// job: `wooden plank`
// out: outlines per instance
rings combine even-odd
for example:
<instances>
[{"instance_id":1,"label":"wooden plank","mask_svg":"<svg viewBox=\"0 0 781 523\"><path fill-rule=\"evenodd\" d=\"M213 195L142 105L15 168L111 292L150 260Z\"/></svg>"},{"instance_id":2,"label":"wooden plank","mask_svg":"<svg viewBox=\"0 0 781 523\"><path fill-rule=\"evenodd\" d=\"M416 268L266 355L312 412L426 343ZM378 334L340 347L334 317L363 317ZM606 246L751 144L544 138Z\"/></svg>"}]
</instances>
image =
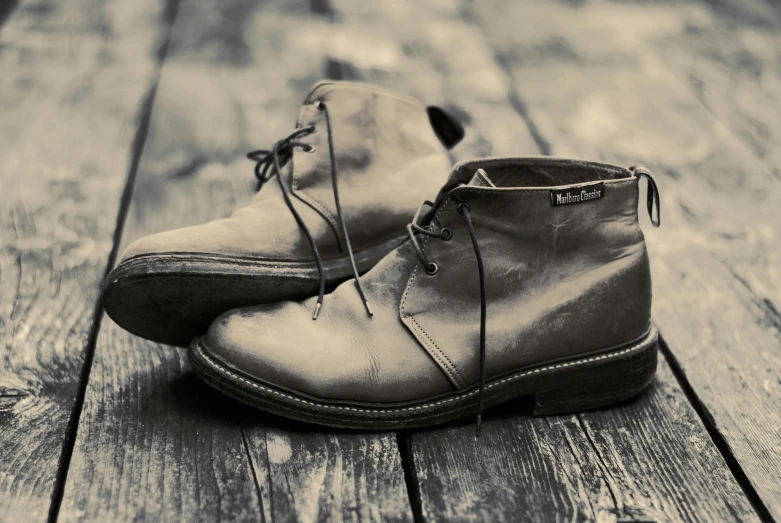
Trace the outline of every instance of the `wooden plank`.
<instances>
[{"instance_id":1,"label":"wooden plank","mask_svg":"<svg viewBox=\"0 0 781 523\"><path fill-rule=\"evenodd\" d=\"M40 0L2 3L0 19L8 15L0 31L0 213L0 451L0 519L8 521L43 521L57 508L60 475L66 470L73 429L71 421L78 413L84 363L89 354L99 286L109 260L116 220L126 178L133 167L134 139L141 128L147 99L158 77L157 53L171 28L164 16L165 4L153 0L119 1Z\"/></svg>"},{"instance_id":2,"label":"wooden plank","mask_svg":"<svg viewBox=\"0 0 781 523\"><path fill-rule=\"evenodd\" d=\"M776 377L781 374L777 304L781 302L778 195L781 191L781 182L697 97L649 42L687 31L690 16L699 21L712 15L703 7L692 4L641 6L594 1L575 4L496 1L473 9L497 55L515 81L517 92L554 153L626 163L644 162L656 172L663 198L663 228L655 232L646 227L655 285L654 316L666 341L702 404L707 420L725 441L726 451L737 459L736 471L748 477L744 487L763 517L781 516L781 432L781 387Z\"/></svg>"},{"instance_id":3,"label":"wooden plank","mask_svg":"<svg viewBox=\"0 0 781 523\"><path fill-rule=\"evenodd\" d=\"M661 31L647 31L638 36L638 44L659 57L681 82L686 84L699 101L715 114L757 157L763 160L777 177L781 178L781 111L776 110L781 104L781 10L774 10L771 4L762 0L718 1L689 0L666 4L638 5L635 9L616 6L617 10L631 16L641 9L648 9L654 18L665 17L673 21Z\"/></svg>"},{"instance_id":4,"label":"wooden plank","mask_svg":"<svg viewBox=\"0 0 781 523\"><path fill-rule=\"evenodd\" d=\"M615 409L569 417L535 418L516 414L520 405L510 405L489 416L479 441L474 439L474 427L468 420L463 424L403 435L411 458L412 480L420 500L419 515L425 519L530 520L756 520L756 516L666 364L662 361L656 387L640 401ZM334 29L348 41L366 43L360 48L388 49L384 56L401 46L416 67L397 65L390 74L378 66L363 74L396 84L400 88L424 90L432 97L440 97L460 111L473 117L466 134L473 137L454 151L459 157L538 154L550 146L530 119L510 80L493 61L492 52L462 21L452 2L418 3L400 1L379 6L348 0L333 1L340 24ZM359 60L348 52L341 57L348 64ZM492 147L482 146L490 139Z\"/></svg>"},{"instance_id":5,"label":"wooden plank","mask_svg":"<svg viewBox=\"0 0 781 523\"><path fill-rule=\"evenodd\" d=\"M330 432L319 427L275 419L270 423L254 423L245 428L249 451L257 474L265 479L259 482L269 506L271 519L285 521L293 519L301 521L333 520L338 521L410 521L411 514L402 467L401 458L395 437L357 432Z\"/></svg>"},{"instance_id":6,"label":"wooden plank","mask_svg":"<svg viewBox=\"0 0 781 523\"><path fill-rule=\"evenodd\" d=\"M517 154L537 154L537 146L524 121L516 116L508 101L508 84L503 72L491 62L491 57L451 30L452 23L428 24L419 28L407 2L399 2L392 8L356 0L330 0L335 20L332 32L331 54L343 76L374 82L411 94L429 104L440 104L453 112L466 127L465 139L452 151L455 161L498 155L513 151Z\"/></svg>"},{"instance_id":7,"label":"wooden plank","mask_svg":"<svg viewBox=\"0 0 781 523\"><path fill-rule=\"evenodd\" d=\"M410 520L411 514L395 435L311 431L241 406L211 390L194 376L184 351L144 341L125 333L107 318L100 332L60 520L304 520ZM247 150L268 146L293 130L299 107L312 84L333 61L322 43L330 38L330 17L303 1L276 3L248 0L184 0L180 6L158 92L149 133L122 238L123 245L145 234L198 223L224 215L248 202L253 193L252 164L243 157Z\"/></svg>"},{"instance_id":8,"label":"wooden plank","mask_svg":"<svg viewBox=\"0 0 781 523\"><path fill-rule=\"evenodd\" d=\"M756 516L715 449L696 414L683 396L667 365L662 360L656 385L638 400L620 407L570 416L535 418L520 416L515 405L493 412L479 439L474 439L474 425L439 428L413 435L411 441L417 478L421 488L423 516L431 520L466 518L494 521L757 521Z\"/></svg>"}]
</instances>

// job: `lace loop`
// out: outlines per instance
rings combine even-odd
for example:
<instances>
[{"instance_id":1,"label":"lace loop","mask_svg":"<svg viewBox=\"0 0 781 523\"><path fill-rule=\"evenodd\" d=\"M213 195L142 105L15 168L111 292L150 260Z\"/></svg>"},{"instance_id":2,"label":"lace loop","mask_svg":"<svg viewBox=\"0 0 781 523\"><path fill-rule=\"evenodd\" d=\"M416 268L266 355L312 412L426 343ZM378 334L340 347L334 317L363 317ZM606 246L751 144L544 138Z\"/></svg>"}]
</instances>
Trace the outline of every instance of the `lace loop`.
<instances>
[{"instance_id":1,"label":"lace loop","mask_svg":"<svg viewBox=\"0 0 781 523\"><path fill-rule=\"evenodd\" d=\"M325 277L322 259L312 234L295 208L290 197L288 189L281 175L282 167L288 163L292 157L294 149L299 148L306 152L311 153L316 152L316 147L298 140L304 136L315 133L318 129L313 125L304 128L298 129L285 138L276 142L270 150L259 149L247 153L247 158L256 162L254 172L257 179L257 192L273 177L276 177L284 200L298 225L305 235L309 244L317 266L319 281L318 297L312 319L316 320L322 307L325 293ZM337 213L348 252L358 291L363 301L369 316L373 315L360 282L359 276L339 198L338 180L330 117L325 103L318 101L313 104L325 114L328 131L328 141L333 189Z\"/></svg>"},{"instance_id":2,"label":"lace loop","mask_svg":"<svg viewBox=\"0 0 781 523\"><path fill-rule=\"evenodd\" d=\"M648 184L647 191L647 208L652 225L657 229L660 225L660 197L658 187L649 170L643 166L631 166L629 169L635 176L646 178ZM656 210L655 217L653 212L654 206Z\"/></svg>"}]
</instances>

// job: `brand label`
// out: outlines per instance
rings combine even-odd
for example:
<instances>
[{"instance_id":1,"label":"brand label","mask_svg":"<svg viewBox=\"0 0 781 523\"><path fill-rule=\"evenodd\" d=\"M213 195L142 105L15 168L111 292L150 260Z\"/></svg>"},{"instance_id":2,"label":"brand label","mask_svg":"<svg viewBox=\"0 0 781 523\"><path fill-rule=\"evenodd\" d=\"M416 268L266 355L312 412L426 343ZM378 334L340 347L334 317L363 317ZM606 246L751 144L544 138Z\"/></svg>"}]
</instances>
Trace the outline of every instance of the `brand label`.
<instances>
[{"instance_id":1,"label":"brand label","mask_svg":"<svg viewBox=\"0 0 781 523\"><path fill-rule=\"evenodd\" d=\"M555 189L550 191L551 206L555 206L588 202L604 197L604 182L599 184L561 189Z\"/></svg>"}]
</instances>

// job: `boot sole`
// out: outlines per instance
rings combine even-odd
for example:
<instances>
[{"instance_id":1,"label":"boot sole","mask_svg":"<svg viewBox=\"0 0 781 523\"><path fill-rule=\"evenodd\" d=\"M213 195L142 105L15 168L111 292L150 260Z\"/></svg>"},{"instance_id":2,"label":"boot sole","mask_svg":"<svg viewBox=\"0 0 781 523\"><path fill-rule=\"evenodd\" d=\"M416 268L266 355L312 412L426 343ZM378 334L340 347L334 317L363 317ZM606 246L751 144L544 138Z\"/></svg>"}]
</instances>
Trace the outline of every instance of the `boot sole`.
<instances>
[{"instance_id":1,"label":"boot sole","mask_svg":"<svg viewBox=\"0 0 781 523\"><path fill-rule=\"evenodd\" d=\"M221 314L231 309L271 302L304 299L317 294L320 285L316 262L295 262L273 261L199 253L166 253L142 255L123 261L111 271L103 285L103 306L109 316L120 326L131 333L156 342L185 347L197 336L204 334L213 320ZM405 240L405 235L355 253L356 264L360 273L366 272ZM347 256L323 261L327 292L353 276L351 265Z\"/></svg>"},{"instance_id":2,"label":"boot sole","mask_svg":"<svg viewBox=\"0 0 781 523\"><path fill-rule=\"evenodd\" d=\"M485 390L485 408L523 397L534 397L534 415L550 415L586 411L620 403L638 395L652 383L657 369L658 331L653 327L644 337L624 346L584 357L521 369L489 380ZM478 387L404 403L378 403L341 401L318 398L268 384L237 373L212 356L203 338L198 338L190 346L189 355L196 372L211 386L243 402L271 413L307 422L341 428L377 430L393 430L434 425L476 414Z\"/></svg>"}]
</instances>

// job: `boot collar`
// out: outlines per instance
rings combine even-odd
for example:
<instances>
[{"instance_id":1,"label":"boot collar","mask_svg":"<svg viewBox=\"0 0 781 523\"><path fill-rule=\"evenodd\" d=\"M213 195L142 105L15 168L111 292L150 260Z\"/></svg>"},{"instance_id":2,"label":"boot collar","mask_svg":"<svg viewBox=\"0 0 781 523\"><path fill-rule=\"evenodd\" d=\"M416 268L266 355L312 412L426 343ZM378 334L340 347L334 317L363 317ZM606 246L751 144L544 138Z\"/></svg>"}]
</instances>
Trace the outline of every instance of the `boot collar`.
<instances>
[{"instance_id":1,"label":"boot collar","mask_svg":"<svg viewBox=\"0 0 781 523\"><path fill-rule=\"evenodd\" d=\"M633 170L602 163L546 157L495 157L462 161L455 165L447 181L438 193L431 210L420 222L427 223L433 216L433 211L438 208L451 192L465 186L480 187L490 190L514 190L548 188L552 190L598 182L612 182L634 178L635 174ZM476 174L482 170L483 174Z\"/></svg>"}]
</instances>

